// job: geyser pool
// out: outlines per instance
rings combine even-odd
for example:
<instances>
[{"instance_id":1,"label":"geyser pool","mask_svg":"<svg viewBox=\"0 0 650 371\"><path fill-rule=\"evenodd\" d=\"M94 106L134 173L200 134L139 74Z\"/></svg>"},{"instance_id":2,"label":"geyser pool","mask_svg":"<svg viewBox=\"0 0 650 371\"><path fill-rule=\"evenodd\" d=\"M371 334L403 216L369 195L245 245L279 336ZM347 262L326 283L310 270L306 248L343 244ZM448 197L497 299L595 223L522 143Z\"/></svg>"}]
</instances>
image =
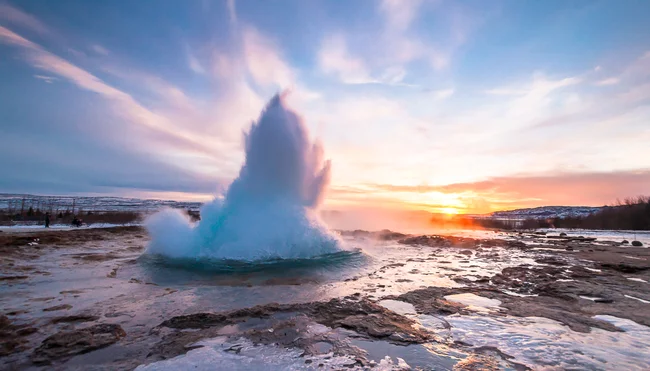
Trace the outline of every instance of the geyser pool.
<instances>
[{"instance_id":1,"label":"geyser pool","mask_svg":"<svg viewBox=\"0 0 650 371\"><path fill-rule=\"evenodd\" d=\"M301 117L295 112L287 107L284 94L274 96L245 136L245 161L238 176L229 187L223 199L217 198L201 207L201 222L192 225L188 216L178 210L166 209L155 214L146 220L146 227L152 239L146 251L147 254L158 254L173 258L200 258L254 261L273 259L300 259L335 253L342 250L341 242L318 218L316 211L322 200L330 178L330 162L323 160L323 151L320 145L310 140L307 129Z\"/></svg>"}]
</instances>

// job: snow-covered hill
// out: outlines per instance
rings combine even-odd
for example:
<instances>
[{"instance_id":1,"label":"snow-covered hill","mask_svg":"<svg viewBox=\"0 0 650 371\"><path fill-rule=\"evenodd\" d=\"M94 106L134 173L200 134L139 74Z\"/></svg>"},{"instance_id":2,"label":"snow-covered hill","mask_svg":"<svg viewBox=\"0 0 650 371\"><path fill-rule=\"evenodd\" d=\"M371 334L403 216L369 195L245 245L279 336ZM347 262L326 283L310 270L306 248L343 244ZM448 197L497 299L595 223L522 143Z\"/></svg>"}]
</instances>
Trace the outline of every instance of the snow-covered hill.
<instances>
[{"instance_id":1,"label":"snow-covered hill","mask_svg":"<svg viewBox=\"0 0 650 371\"><path fill-rule=\"evenodd\" d=\"M583 217L596 212L602 209L602 207L574 206L542 206L544 207L528 208L505 211L500 211L492 213L491 216L497 218L534 218L541 219L539 218L570 217Z\"/></svg>"},{"instance_id":2,"label":"snow-covered hill","mask_svg":"<svg viewBox=\"0 0 650 371\"><path fill-rule=\"evenodd\" d=\"M201 207L201 202L181 202L177 201L111 197L77 197L55 196L24 195L20 194L0 194L0 210L5 211L10 210L15 211L26 210L30 207L42 210L69 210L98 211L130 211L145 212L154 211L164 207L180 208L192 210L197 210Z\"/></svg>"}]
</instances>

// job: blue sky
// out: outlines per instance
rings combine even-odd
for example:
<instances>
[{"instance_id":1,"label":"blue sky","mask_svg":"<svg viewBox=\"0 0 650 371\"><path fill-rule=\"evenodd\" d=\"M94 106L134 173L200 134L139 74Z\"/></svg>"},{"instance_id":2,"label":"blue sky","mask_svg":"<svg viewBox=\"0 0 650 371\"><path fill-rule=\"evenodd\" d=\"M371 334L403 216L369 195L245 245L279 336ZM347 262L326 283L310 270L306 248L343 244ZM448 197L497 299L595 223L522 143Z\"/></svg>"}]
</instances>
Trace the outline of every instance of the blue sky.
<instances>
[{"instance_id":1,"label":"blue sky","mask_svg":"<svg viewBox=\"0 0 650 371\"><path fill-rule=\"evenodd\" d=\"M328 204L333 207L374 206L472 212L548 204L601 204L646 192L650 183L650 29L648 1L296 1L64 1L28 0L0 3L0 191L51 194L99 194L190 199L204 199L224 189L237 174L243 159L242 133L273 94L289 87L291 103L303 115L314 137L320 139L334 167Z\"/></svg>"}]
</instances>

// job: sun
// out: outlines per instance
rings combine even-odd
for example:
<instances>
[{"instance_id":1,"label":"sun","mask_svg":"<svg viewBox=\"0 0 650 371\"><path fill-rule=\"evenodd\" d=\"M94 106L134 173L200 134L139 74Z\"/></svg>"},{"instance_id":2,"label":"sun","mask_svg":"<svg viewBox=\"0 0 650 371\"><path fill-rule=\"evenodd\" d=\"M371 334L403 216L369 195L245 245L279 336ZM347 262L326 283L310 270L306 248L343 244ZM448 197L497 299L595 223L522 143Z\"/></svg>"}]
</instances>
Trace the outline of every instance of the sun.
<instances>
[{"instance_id":1,"label":"sun","mask_svg":"<svg viewBox=\"0 0 650 371\"><path fill-rule=\"evenodd\" d=\"M459 213L459 210L455 208L451 207L448 207L444 208L440 208L439 211L445 214L450 215L455 215Z\"/></svg>"}]
</instances>

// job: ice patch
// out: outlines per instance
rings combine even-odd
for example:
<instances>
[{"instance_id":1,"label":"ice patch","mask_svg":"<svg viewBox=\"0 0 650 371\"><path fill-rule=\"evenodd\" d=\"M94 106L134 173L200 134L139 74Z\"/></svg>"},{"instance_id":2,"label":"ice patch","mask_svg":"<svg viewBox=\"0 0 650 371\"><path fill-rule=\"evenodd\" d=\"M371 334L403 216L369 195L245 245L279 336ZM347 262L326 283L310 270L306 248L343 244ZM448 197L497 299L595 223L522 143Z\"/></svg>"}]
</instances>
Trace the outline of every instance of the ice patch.
<instances>
[{"instance_id":1,"label":"ice patch","mask_svg":"<svg viewBox=\"0 0 650 371\"><path fill-rule=\"evenodd\" d=\"M647 260L644 258L636 257L623 255L623 257L630 259L639 260Z\"/></svg>"},{"instance_id":2,"label":"ice patch","mask_svg":"<svg viewBox=\"0 0 650 371\"><path fill-rule=\"evenodd\" d=\"M640 298L628 295L623 295L626 297L632 299L637 300L643 303L650 304L650 301L645 300Z\"/></svg>"},{"instance_id":3,"label":"ice patch","mask_svg":"<svg viewBox=\"0 0 650 371\"><path fill-rule=\"evenodd\" d=\"M139 371L165 371L188 370L202 371L223 370L235 371L240 370L244 371L293 370L354 370L369 369L359 367L352 356L338 356L331 353L314 356L304 355L304 351L297 349L290 349L269 345L256 345L246 339L241 338L235 342L228 341L226 337L220 337L193 344L202 347L171 359L140 366L135 369ZM378 371L395 371L410 370L409 365L402 359L397 357L397 364L388 356L370 369Z\"/></svg>"},{"instance_id":4,"label":"ice patch","mask_svg":"<svg viewBox=\"0 0 650 371\"><path fill-rule=\"evenodd\" d=\"M594 301L594 302L598 300L603 300L603 298L598 297L582 296L583 295L579 296L581 298L587 300Z\"/></svg>"}]
</instances>

